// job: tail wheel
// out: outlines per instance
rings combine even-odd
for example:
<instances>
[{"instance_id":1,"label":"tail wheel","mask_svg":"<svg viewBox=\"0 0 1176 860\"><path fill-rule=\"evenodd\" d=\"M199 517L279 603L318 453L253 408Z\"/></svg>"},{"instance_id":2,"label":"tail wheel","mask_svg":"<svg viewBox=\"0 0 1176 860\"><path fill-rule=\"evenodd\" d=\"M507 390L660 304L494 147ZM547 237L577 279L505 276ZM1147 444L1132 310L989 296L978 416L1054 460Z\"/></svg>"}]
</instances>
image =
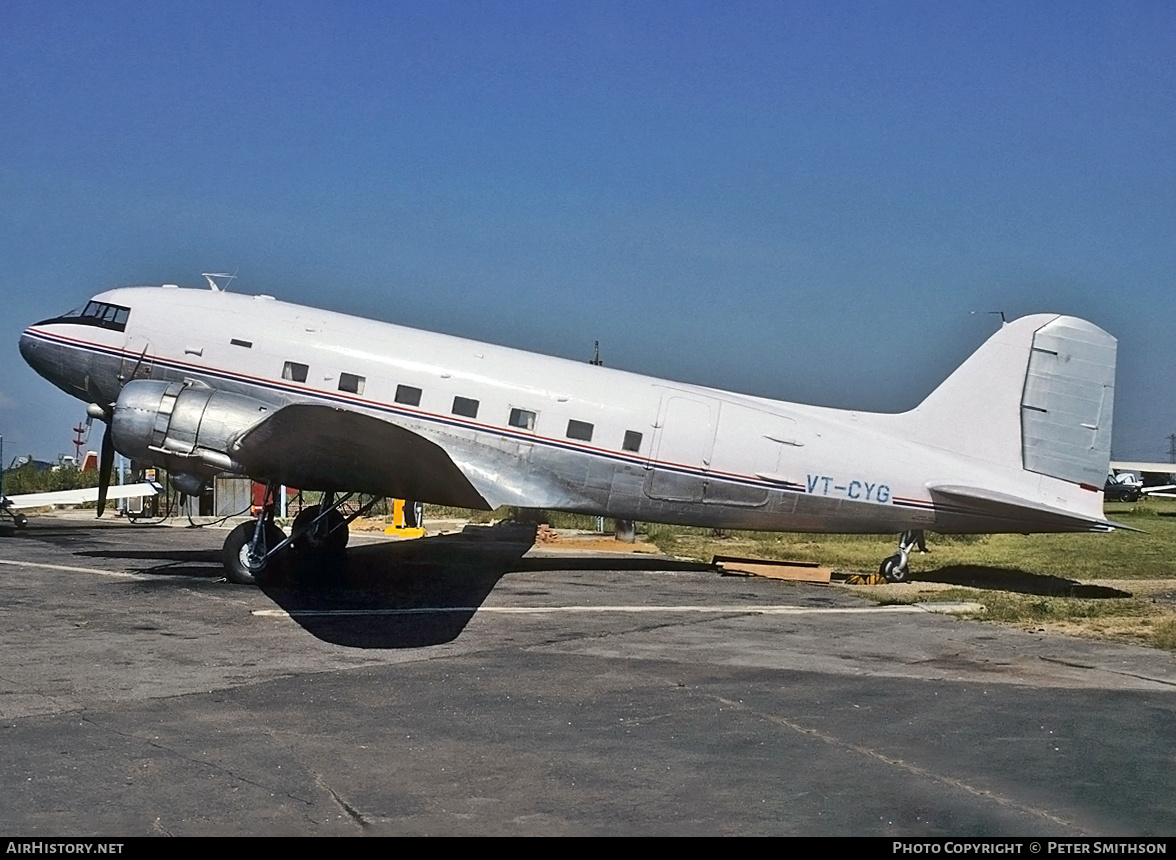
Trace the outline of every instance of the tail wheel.
<instances>
[{"instance_id":1,"label":"tail wheel","mask_svg":"<svg viewBox=\"0 0 1176 860\"><path fill-rule=\"evenodd\" d=\"M909 571L907 565L907 560L900 554L895 554L884 560L880 566L879 570L879 574L885 578L888 582L895 583L902 583L908 581Z\"/></svg>"}]
</instances>

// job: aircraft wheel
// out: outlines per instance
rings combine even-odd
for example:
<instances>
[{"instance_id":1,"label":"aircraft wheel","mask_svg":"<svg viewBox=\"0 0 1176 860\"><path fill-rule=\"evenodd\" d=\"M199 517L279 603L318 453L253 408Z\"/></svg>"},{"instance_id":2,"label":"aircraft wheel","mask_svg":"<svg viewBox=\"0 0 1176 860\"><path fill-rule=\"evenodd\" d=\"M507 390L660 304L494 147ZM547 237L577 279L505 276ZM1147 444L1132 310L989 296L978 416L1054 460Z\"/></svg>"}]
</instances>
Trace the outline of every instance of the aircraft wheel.
<instances>
[{"instance_id":1,"label":"aircraft wheel","mask_svg":"<svg viewBox=\"0 0 1176 860\"><path fill-rule=\"evenodd\" d=\"M21 513L14 514L14 520L16 528L23 529L27 527L28 521L27 516Z\"/></svg>"},{"instance_id":2,"label":"aircraft wheel","mask_svg":"<svg viewBox=\"0 0 1176 860\"><path fill-rule=\"evenodd\" d=\"M292 526L292 533L296 536L293 543L296 550L306 555L341 554L345 550L349 537L349 531L344 521L343 515L337 510L332 510L328 515L325 523L319 524L319 528L311 532L310 525L319 512L319 505L306 507L294 520ZM318 533L329 530L330 534L324 536Z\"/></svg>"},{"instance_id":3,"label":"aircraft wheel","mask_svg":"<svg viewBox=\"0 0 1176 860\"><path fill-rule=\"evenodd\" d=\"M226 538L222 551L222 560L228 580L238 584L253 585L258 583L275 564L276 559L271 557L258 563L251 559L248 546L252 540L256 525L253 521L237 525ZM281 529L271 523L264 525L266 547L271 548L286 537Z\"/></svg>"},{"instance_id":4,"label":"aircraft wheel","mask_svg":"<svg viewBox=\"0 0 1176 860\"><path fill-rule=\"evenodd\" d=\"M908 580L909 571L907 565L901 555L896 554L889 557L883 561L879 569L879 574L885 578L888 582L895 583L902 583Z\"/></svg>"}]
</instances>

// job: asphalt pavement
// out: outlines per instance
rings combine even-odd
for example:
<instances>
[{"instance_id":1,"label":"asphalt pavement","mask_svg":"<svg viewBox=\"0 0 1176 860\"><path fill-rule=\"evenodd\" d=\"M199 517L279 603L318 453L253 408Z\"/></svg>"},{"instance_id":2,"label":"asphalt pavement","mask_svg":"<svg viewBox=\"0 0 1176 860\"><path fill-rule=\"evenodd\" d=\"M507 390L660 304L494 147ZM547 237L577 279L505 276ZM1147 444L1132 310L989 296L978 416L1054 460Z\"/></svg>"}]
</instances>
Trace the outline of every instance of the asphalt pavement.
<instances>
[{"instance_id":1,"label":"asphalt pavement","mask_svg":"<svg viewBox=\"0 0 1176 860\"><path fill-rule=\"evenodd\" d=\"M260 589L225 582L219 560L224 529L153 526L61 515L34 519L27 530L0 542L0 832L17 835L580 835L1144 836L1176 834L1176 657L1156 650L1010 629L904 607L881 607L839 588L720 575L705 565L646 555L605 555L534 548L525 529L484 527L410 542L355 535L345 563L300 563Z\"/></svg>"}]
</instances>

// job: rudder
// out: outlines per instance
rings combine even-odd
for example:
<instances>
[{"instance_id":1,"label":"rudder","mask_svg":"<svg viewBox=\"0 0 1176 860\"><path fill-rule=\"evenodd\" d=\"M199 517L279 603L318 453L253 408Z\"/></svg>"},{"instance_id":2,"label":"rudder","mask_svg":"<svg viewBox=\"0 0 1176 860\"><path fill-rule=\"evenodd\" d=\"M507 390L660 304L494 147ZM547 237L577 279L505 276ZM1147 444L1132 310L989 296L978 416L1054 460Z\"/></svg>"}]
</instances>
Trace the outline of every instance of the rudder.
<instances>
[{"instance_id":1,"label":"rudder","mask_svg":"<svg viewBox=\"0 0 1176 860\"><path fill-rule=\"evenodd\" d=\"M1109 469L1115 367L1117 342L1108 333L1086 321L1071 317L1060 317L1035 331L1021 403L1022 447L1023 466L1026 470L1101 489Z\"/></svg>"},{"instance_id":2,"label":"rudder","mask_svg":"<svg viewBox=\"0 0 1176 860\"><path fill-rule=\"evenodd\" d=\"M1074 483L1101 488L1109 466L1116 350L1116 340L1097 326L1072 316L1033 315L1005 324L916 408L905 414L910 435L916 441L1005 468L1023 469Z\"/></svg>"}]
</instances>

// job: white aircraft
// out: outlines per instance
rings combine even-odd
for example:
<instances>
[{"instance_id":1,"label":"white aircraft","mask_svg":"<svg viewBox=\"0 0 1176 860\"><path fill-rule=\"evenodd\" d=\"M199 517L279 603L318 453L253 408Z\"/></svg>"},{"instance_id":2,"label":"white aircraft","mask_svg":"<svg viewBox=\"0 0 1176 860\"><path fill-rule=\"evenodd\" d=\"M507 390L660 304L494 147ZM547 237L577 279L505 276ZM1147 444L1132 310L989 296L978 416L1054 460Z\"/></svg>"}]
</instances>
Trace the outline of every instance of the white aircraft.
<instances>
[{"instance_id":1,"label":"white aircraft","mask_svg":"<svg viewBox=\"0 0 1176 860\"><path fill-rule=\"evenodd\" d=\"M100 495L104 499L114 499L147 497L157 495L161 488L158 484L146 482L129 485L118 485L104 489L98 487L53 491L8 496L0 492L0 511L11 517L17 528L24 528L27 524L27 517L18 511L35 508L62 505L72 505L99 501Z\"/></svg>"},{"instance_id":2,"label":"white aircraft","mask_svg":"<svg viewBox=\"0 0 1176 860\"><path fill-rule=\"evenodd\" d=\"M1104 494L1107 500L1134 502L1145 496L1169 499L1176 497L1172 491L1176 489L1176 484L1169 483L1165 484L1145 485L1145 474L1153 477L1164 476L1170 481L1176 474L1176 463L1111 461L1110 466L1110 473L1104 486Z\"/></svg>"},{"instance_id":3,"label":"white aircraft","mask_svg":"<svg viewBox=\"0 0 1176 860\"><path fill-rule=\"evenodd\" d=\"M222 555L231 580L252 583L287 543L303 549L342 550L348 537L339 494L355 492L482 509L504 505L563 510L623 519L727 528L838 533L902 533L897 550L880 567L892 582L907 578L907 555L924 528L949 533L1109 531L1101 493L1109 464L1116 340L1096 326L1074 317L1036 314L1005 324L915 409L899 414L853 412L776 401L570 361L221 290L210 278L210 291L169 286L115 289L98 295L80 309L26 328L19 347L29 365L108 423L101 456L105 485L115 449L138 463L166 468L181 491L195 492L218 472L247 475L277 489L281 484L324 492L323 503L294 522L289 538L274 524L271 504L261 516L229 533Z\"/></svg>"}]
</instances>

